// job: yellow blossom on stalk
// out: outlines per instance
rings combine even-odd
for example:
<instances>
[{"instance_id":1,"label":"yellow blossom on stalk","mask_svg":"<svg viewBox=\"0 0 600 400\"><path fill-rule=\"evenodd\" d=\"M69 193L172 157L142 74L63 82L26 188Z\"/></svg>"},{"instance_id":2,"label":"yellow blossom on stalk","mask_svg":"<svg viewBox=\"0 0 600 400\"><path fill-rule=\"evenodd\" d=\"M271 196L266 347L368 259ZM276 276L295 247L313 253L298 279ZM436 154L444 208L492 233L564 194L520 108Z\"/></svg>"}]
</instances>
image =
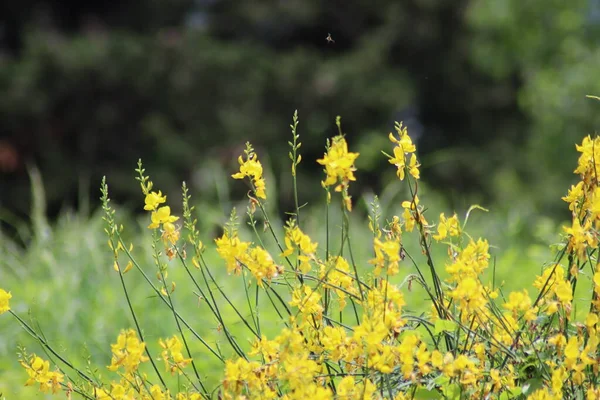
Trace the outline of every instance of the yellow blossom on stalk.
<instances>
[{"instance_id":1,"label":"yellow blossom on stalk","mask_svg":"<svg viewBox=\"0 0 600 400\"><path fill-rule=\"evenodd\" d=\"M162 196L161 190L157 193L153 191L152 191L145 196L145 203L144 210L151 211L153 211L157 209L159 205L165 202L166 202L166 196Z\"/></svg>"},{"instance_id":2,"label":"yellow blossom on stalk","mask_svg":"<svg viewBox=\"0 0 600 400\"><path fill-rule=\"evenodd\" d=\"M578 201L583 197L584 193L583 188L584 182L580 181L577 185L571 187L571 188L568 192L567 196L561 197L565 202L569 203L569 210L574 211L578 205Z\"/></svg>"},{"instance_id":3,"label":"yellow blossom on stalk","mask_svg":"<svg viewBox=\"0 0 600 400\"><path fill-rule=\"evenodd\" d=\"M420 178L419 166L420 166L414 153L416 148L407 132L407 128L402 126L402 123L396 123L396 130L400 138L396 138L392 133L389 134L389 138L391 142L396 144L393 150L394 156L389 159L389 162L397 167L397 175L400 180L404 180L405 176L405 168L407 167L406 160L406 155L410 154L410 157L408 165L409 173L416 179Z\"/></svg>"},{"instance_id":4,"label":"yellow blossom on stalk","mask_svg":"<svg viewBox=\"0 0 600 400\"><path fill-rule=\"evenodd\" d=\"M450 296L458 302L458 305L461 311L463 311L462 316L464 320L468 320L472 314L481 312L488 301L485 291L479 280L471 277L467 277L459 281L455 289L450 292Z\"/></svg>"},{"instance_id":5,"label":"yellow blossom on stalk","mask_svg":"<svg viewBox=\"0 0 600 400\"><path fill-rule=\"evenodd\" d=\"M543 288L548 291L549 289L553 288L556 283L560 282L565 280L565 271L563 267L559 264L555 264L555 265L547 267L540 276L537 276L533 284L534 287L540 290Z\"/></svg>"},{"instance_id":6,"label":"yellow blossom on stalk","mask_svg":"<svg viewBox=\"0 0 600 400\"><path fill-rule=\"evenodd\" d=\"M581 175L584 181L589 177L593 177L600 168L600 139L598 136L592 140L589 135L585 138L584 138L581 145L576 145L576 150L582 153L579 158L577 167L574 172Z\"/></svg>"},{"instance_id":7,"label":"yellow blossom on stalk","mask_svg":"<svg viewBox=\"0 0 600 400\"><path fill-rule=\"evenodd\" d=\"M225 374L223 384L224 389L229 393L240 394L243 388L245 387L250 391L260 389L263 384L259 372L261 367L258 362L248 361L242 358L240 358L234 361L227 360L225 366Z\"/></svg>"},{"instance_id":8,"label":"yellow blossom on stalk","mask_svg":"<svg viewBox=\"0 0 600 400\"><path fill-rule=\"evenodd\" d=\"M438 233L435 235L433 235L433 238L438 241L444 239L448 236L454 237L460 235L460 227L457 215L455 214L450 218L446 218L444 213L440 213L440 222L438 225Z\"/></svg>"},{"instance_id":9,"label":"yellow blossom on stalk","mask_svg":"<svg viewBox=\"0 0 600 400\"><path fill-rule=\"evenodd\" d=\"M39 390L43 393L51 392L56 394L61 388L61 383L63 382L64 378L63 374L57 371L53 372L49 370L49 361L43 359L33 354L26 360L20 360L20 363L29 375L29 378L24 385L29 386L39 382Z\"/></svg>"},{"instance_id":10,"label":"yellow blossom on stalk","mask_svg":"<svg viewBox=\"0 0 600 400\"><path fill-rule=\"evenodd\" d=\"M585 251L587 247L596 248L598 247L598 240L591 229L591 221L588 219L582 227L578 218L574 217L571 227L563 227L563 230L569 235L570 235L568 247L568 251L575 251L581 260L585 260L587 257Z\"/></svg>"},{"instance_id":11,"label":"yellow blossom on stalk","mask_svg":"<svg viewBox=\"0 0 600 400\"><path fill-rule=\"evenodd\" d=\"M393 372L396 362L396 349L394 346L386 345L379 345L373 350L369 356L368 361L367 368L373 368L380 372L385 374L389 374Z\"/></svg>"},{"instance_id":12,"label":"yellow blossom on stalk","mask_svg":"<svg viewBox=\"0 0 600 400\"><path fill-rule=\"evenodd\" d=\"M0 289L0 314L2 314L10 310L10 306L9 301L12 297L11 293L10 292L6 292L4 289Z\"/></svg>"},{"instance_id":13,"label":"yellow blossom on stalk","mask_svg":"<svg viewBox=\"0 0 600 400\"><path fill-rule=\"evenodd\" d=\"M376 385L371 382L368 378L361 383L356 383L353 376L347 376L338 384L336 393L337 395L336 399L345 400L368 400L372 399L377 390Z\"/></svg>"},{"instance_id":14,"label":"yellow blossom on stalk","mask_svg":"<svg viewBox=\"0 0 600 400\"><path fill-rule=\"evenodd\" d=\"M520 292L511 292L509 295L509 301L504 304L504 308L512 312L513 316L517 316L517 312L522 312L526 314L524 316L527 321L532 321L536 319L537 307L532 307L532 301L528 294L527 290L525 289Z\"/></svg>"},{"instance_id":15,"label":"yellow blossom on stalk","mask_svg":"<svg viewBox=\"0 0 600 400\"><path fill-rule=\"evenodd\" d=\"M180 217L170 215L171 211L169 206L163 206L152 212L151 219L152 223L147 227L150 229L155 229L160 227L160 224L176 222Z\"/></svg>"},{"instance_id":16,"label":"yellow blossom on stalk","mask_svg":"<svg viewBox=\"0 0 600 400\"><path fill-rule=\"evenodd\" d=\"M161 237L165 245L175 245L179 239L180 235L180 232L174 224L170 222L167 222L163 224L162 234Z\"/></svg>"},{"instance_id":17,"label":"yellow blossom on stalk","mask_svg":"<svg viewBox=\"0 0 600 400\"><path fill-rule=\"evenodd\" d=\"M413 371L415 363L414 354L418 347L421 341L416 334L406 334L403 338L400 344L397 345L398 358L400 362L401 367L401 371L403 374L405 379L409 378Z\"/></svg>"},{"instance_id":18,"label":"yellow blossom on stalk","mask_svg":"<svg viewBox=\"0 0 600 400\"><path fill-rule=\"evenodd\" d=\"M557 283L553 288L554 292L560 303L564 306L569 306L573 298L572 288L570 283L567 279Z\"/></svg>"},{"instance_id":19,"label":"yellow blossom on stalk","mask_svg":"<svg viewBox=\"0 0 600 400\"><path fill-rule=\"evenodd\" d=\"M298 288L293 291L292 295L292 299L289 304L298 308L300 312L306 315L315 315L319 320L323 312L323 308L320 303L321 297L320 293L312 290L309 286L304 285Z\"/></svg>"},{"instance_id":20,"label":"yellow blossom on stalk","mask_svg":"<svg viewBox=\"0 0 600 400\"><path fill-rule=\"evenodd\" d=\"M386 274L390 276L398 274L399 270L399 263L401 260L401 245L398 239L387 240L383 242L377 238L374 238L374 244L375 258L370 260L369 263L375 265L375 269L374 272L375 276L379 276L384 268L386 269ZM385 267L387 262L387 268Z\"/></svg>"},{"instance_id":21,"label":"yellow blossom on stalk","mask_svg":"<svg viewBox=\"0 0 600 400\"><path fill-rule=\"evenodd\" d=\"M415 195L412 201L403 201L402 206L404 209L403 215L405 222L405 230L410 233L414 228L417 221L415 216L418 215L420 224L427 225L427 221L425 219L423 214L419 210L417 206L419 205L419 199L417 195Z\"/></svg>"},{"instance_id":22,"label":"yellow blossom on stalk","mask_svg":"<svg viewBox=\"0 0 600 400\"><path fill-rule=\"evenodd\" d=\"M263 167L249 142L247 143L245 152L246 154L246 161L243 160L242 155L238 159L240 166L240 171L232 175L232 178L237 179L243 179L246 177L251 177L254 187L256 196L262 199L266 199L265 182L263 175Z\"/></svg>"},{"instance_id":23,"label":"yellow blossom on stalk","mask_svg":"<svg viewBox=\"0 0 600 400\"><path fill-rule=\"evenodd\" d=\"M299 354L289 354L282 362L279 377L287 382L291 390L293 391L301 389L305 386L313 384L314 378L321 370L321 366L316 362L310 358L308 352L304 352Z\"/></svg>"},{"instance_id":24,"label":"yellow blossom on stalk","mask_svg":"<svg viewBox=\"0 0 600 400\"><path fill-rule=\"evenodd\" d=\"M338 192L342 191L342 188L348 185L350 181L355 181L354 171L356 171L354 164L360 153L353 153L348 151L347 143L344 137L340 135L333 138L331 145L323 158L317 160L318 163L325 166L325 171L327 175L326 180L322 182L323 186L331 186L339 182L339 185L334 189Z\"/></svg>"},{"instance_id":25,"label":"yellow blossom on stalk","mask_svg":"<svg viewBox=\"0 0 600 400\"><path fill-rule=\"evenodd\" d=\"M372 347L377 345L390 335L389 329L386 326L380 314L371 316L364 314L360 325L354 328L353 338L359 342L364 342L367 346L367 348Z\"/></svg>"},{"instance_id":26,"label":"yellow blossom on stalk","mask_svg":"<svg viewBox=\"0 0 600 400\"><path fill-rule=\"evenodd\" d=\"M118 370L121 366L125 368L125 373L130 374L136 371L140 363L150 360L144 355L145 349L145 343L139 340L136 333L133 329L121 331L117 339L117 343L111 345L111 350L112 354L111 365L107 367L109 370L114 371Z\"/></svg>"},{"instance_id":27,"label":"yellow blossom on stalk","mask_svg":"<svg viewBox=\"0 0 600 400\"><path fill-rule=\"evenodd\" d=\"M250 271L257 280L257 284L261 287L263 287L263 278L270 282L272 278L277 276L283 268L276 264L270 254L264 249L259 247L255 247L249 251L247 263L247 266Z\"/></svg>"},{"instance_id":28,"label":"yellow blossom on stalk","mask_svg":"<svg viewBox=\"0 0 600 400\"><path fill-rule=\"evenodd\" d=\"M297 225L294 224L286 227L286 234L285 238L286 250L282 253L282 257L286 257L290 255L294 252L295 247L299 248L303 254L315 254L318 244L311 241L310 237L301 231Z\"/></svg>"},{"instance_id":29,"label":"yellow blossom on stalk","mask_svg":"<svg viewBox=\"0 0 600 400\"><path fill-rule=\"evenodd\" d=\"M236 236L229 238L228 233L226 232L221 236L223 237L215 239L217 247L217 253L226 261L228 274L234 272L237 274L241 273L241 266L240 262L247 265L248 258L247 251L250 246L250 242L243 242Z\"/></svg>"},{"instance_id":30,"label":"yellow blossom on stalk","mask_svg":"<svg viewBox=\"0 0 600 400\"><path fill-rule=\"evenodd\" d=\"M450 276L448 279L449 282L459 282L467 277L476 278L489 266L490 253L489 255L489 244L486 240L478 239L477 242L471 240L467 246L463 249L453 261L452 263L446 266L446 270Z\"/></svg>"},{"instance_id":31,"label":"yellow blossom on stalk","mask_svg":"<svg viewBox=\"0 0 600 400\"><path fill-rule=\"evenodd\" d=\"M328 352L328 356L332 361L337 362L345 356L347 352L346 345L346 341L347 337L345 329L342 327L338 327L326 326L323 330L323 335L321 339L321 342L324 350Z\"/></svg>"},{"instance_id":32,"label":"yellow blossom on stalk","mask_svg":"<svg viewBox=\"0 0 600 400\"><path fill-rule=\"evenodd\" d=\"M327 286L331 287L335 292L339 299L340 310L344 308L346 304L346 300L347 292L354 293L357 291L353 285L353 278L350 274L350 267L346 259L340 256L337 257L331 257L329 261L330 266L327 266L321 263L319 274L319 279L325 281Z\"/></svg>"},{"instance_id":33,"label":"yellow blossom on stalk","mask_svg":"<svg viewBox=\"0 0 600 400\"><path fill-rule=\"evenodd\" d=\"M193 360L187 359L182 355L183 345L179 340L177 336L173 336L173 337L165 339L166 340L159 339L159 344L163 349L161 354L167 371L173 373L177 371L179 374L183 374L183 369Z\"/></svg>"},{"instance_id":34,"label":"yellow blossom on stalk","mask_svg":"<svg viewBox=\"0 0 600 400\"><path fill-rule=\"evenodd\" d=\"M311 260L315 259L315 254L318 244L311 241L310 237L301 231L294 221L291 221L285 228L285 242L286 248L281 255L283 257L287 257L294 253L295 249L299 249L301 254L297 257L300 263L299 268L302 273L308 273L312 269L310 262Z\"/></svg>"},{"instance_id":35,"label":"yellow blossom on stalk","mask_svg":"<svg viewBox=\"0 0 600 400\"><path fill-rule=\"evenodd\" d=\"M251 351L249 353L250 356L258 355L259 354L269 363L273 362L279 355L280 344L275 341L268 340L265 335L261 335L263 336L259 339L258 338L253 342Z\"/></svg>"}]
</instances>

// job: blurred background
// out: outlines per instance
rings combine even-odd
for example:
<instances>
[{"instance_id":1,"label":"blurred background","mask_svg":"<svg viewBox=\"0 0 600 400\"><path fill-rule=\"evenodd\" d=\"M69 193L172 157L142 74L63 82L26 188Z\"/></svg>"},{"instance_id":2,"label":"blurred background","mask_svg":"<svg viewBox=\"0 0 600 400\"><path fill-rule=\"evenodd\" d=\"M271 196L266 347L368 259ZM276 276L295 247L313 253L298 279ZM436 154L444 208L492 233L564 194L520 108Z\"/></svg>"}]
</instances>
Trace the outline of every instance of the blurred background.
<instances>
[{"instance_id":1,"label":"blurred background","mask_svg":"<svg viewBox=\"0 0 600 400\"><path fill-rule=\"evenodd\" d=\"M391 148L386 136L395 121L404 121L418 146L425 183L443 196L451 208L463 208L474 202L500 207L513 206L517 199L531 209L549 215L566 209L559 200L572 180L576 156L573 145L598 127L600 104L584 96L600 93L600 82L595 75L600 59L600 0L463 0L329 1L291 0L246 2L221 0L76 1L32 0L0 4L0 218L8 231L29 220L32 198L28 168L40 169L49 216L54 219L64 208L96 208L100 178L107 174L113 195L122 203L139 202L139 187L131 183L137 158L141 158L163 190L176 194L183 179L207 201L219 200L213 181L215 168L223 169L224 180L237 166L236 159L248 139L254 144L277 185L282 210L291 205L287 155L293 111L298 109L304 162L300 179L303 200L310 201L323 192L315 182L322 169L313 161L322 155L326 138L335 135L335 115L340 115L352 150L361 152L356 192L382 189L395 175L379 150ZM247 188L236 184L242 196Z\"/></svg>"}]
</instances>

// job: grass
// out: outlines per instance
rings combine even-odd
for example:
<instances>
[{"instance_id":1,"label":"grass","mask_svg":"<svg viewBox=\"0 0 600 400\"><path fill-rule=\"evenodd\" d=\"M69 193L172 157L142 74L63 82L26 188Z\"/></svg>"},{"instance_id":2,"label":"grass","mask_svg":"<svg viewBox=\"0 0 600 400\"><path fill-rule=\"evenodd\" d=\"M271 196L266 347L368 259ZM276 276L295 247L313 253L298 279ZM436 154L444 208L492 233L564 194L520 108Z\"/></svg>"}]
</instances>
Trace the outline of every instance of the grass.
<instances>
[{"instance_id":1,"label":"grass","mask_svg":"<svg viewBox=\"0 0 600 400\"><path fill-rule=\"evenodd\" d=\"M0 285L13 293L12 308L41 329L48 340L65 356L84 369L89 357L92 365L110 365L110 346L121 329L132 327L133 323L117 275L113 270L111 252L107 245L103 222L99 213L88 216L67 212L43 235L38 235L24 251L5 238L0 241ZM495 270L495 284L503 286L505 292L523 288L525 282L532 282L544 263L552 259L547 244L557 240L558 226L550 220L519 214L519 207L512 207L510 211L472 212L467 229L475 239L480 236L490 239L494 267L487 272L490 281ZM25 373L17 363L17 346L25 346L30 351L41 353L41 349L11 318L3 317L0 321L0 392L7 398L22 398L34 396L36 388L24 387ZM125 276L132 300L144 328L145 338L155 356L159 353L158 338L172 335L176 329L170 312L152 293L137 271L133 270ZM168 275L178 284L175 294L176 307L194 329L214 347L225 340L224 334L216 329L216 322L194 292L184 269L175 262ZM125 234L134 243L134 255L150 276L155 276L154 264L150 256L150 238L146 219L134 220L124 211L117 211L117 221L127 227ZM368 230L365 215L370 198L359 200L351 220L353 254L361 271L366 271L372 250L372 238ZM207 247L206 260L221 288L241 310L247 310L243 279L237 276L228 276L223 264L212 247L212 237L203 237ZM416 272L406 259L401 274L393 280L397 284L403 284L408 310L417 313L428 311L428 302L422 289L415 284L410 290L405 281L407 275ZM206 378L208 387L216 387L221 376L222 364L199 343L192 339L194 356ZM324 208L316 206L303 211L303 230L321 244L325 244ZM381 197L383 219L400 213L399 206L404 194L392 188ZM251 336L224 300L225 319L239 342L246 345ZM405 234L405 247L427 275L427 268L414 234ZM440 211L450 212L434 194L424 191L423 199L432 207L426 215L431 222L436 221ZM340 213L332 208L330 216L332 234L330 238L334 252L339 239ZM219 215L215 208L199 207L198 219L202 221L226 221L226 215ZM445 245L434 246L438 269L442 270L446 252ZM263 321L280 321L271 308L264 306L261 317ZM272 254L278 253L272 239L265 234L265 244ZM282 325L273 323L263 332L269 336L281 329ZM241 229L241 237L246 240L254 240L249 229ZM100 368L95 374L107 375L110 371ZM581 284L577 290L590 290ZM525 238L524 231L534 232Z\"/></svg>"}]
</instances>

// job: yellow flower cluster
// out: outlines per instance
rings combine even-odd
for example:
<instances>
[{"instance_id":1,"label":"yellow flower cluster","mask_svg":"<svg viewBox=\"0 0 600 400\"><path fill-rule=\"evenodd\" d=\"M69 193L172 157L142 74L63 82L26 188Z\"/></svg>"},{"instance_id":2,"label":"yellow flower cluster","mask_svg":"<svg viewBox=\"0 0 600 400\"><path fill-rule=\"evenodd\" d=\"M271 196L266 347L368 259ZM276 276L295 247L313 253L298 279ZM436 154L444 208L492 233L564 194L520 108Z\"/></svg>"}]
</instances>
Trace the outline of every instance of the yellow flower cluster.
<instances>
[{"instance_id":1,"label":"yellow flower cluster","mask_svg":"<svg viewBox=\"0 0 600 400\"><path fill-rule=\"evenodd\" d=\"M419 170L420 164L417 160L415 152L416 152L416 148L408 134L407 128L400 123L396 123L395 128L399 137L397 139L390 131L389 136L390 141L396 145L393 150L394 156L389 159L389 162L397 167L397 175L400 180L404 180L405 176L405 171L408 169L409 174L413 176L416 180L420 178L420 172ZM408 163L406 161L407 157L410 157Z\"/></svg>"},{"instance_id":2,"label":"yellow flower cluster","mask_svg":"<svg viewBox=\"0 0 600 400\"><path fill-rule=\"evenodd\" d=\"M117 343L111 345L112 358L111 363L108 369L112 371L116 371L121 368L123 368L126 375L130 375L137 371L139 365L143 362L148 361L148 357L144 354L145 350L145 343L139 340L136 333L133 329L121 331L117 339Z\"/></svg>"},{"instance_id":3,"label":"yellow flower cluster","mask_svg":"<svg viewBox=\"0 0 600 400\"><path fill-rule=\"evenodd\" d=\"M174 336L165 340L159 339L159 344L163 350L161 354L166 370L172 373L177 372L182 375L184 369L192 360L184 357L182 353L183 345L177 336Z\"/></svg>"},{"instance_id":4,"label":"yellow flower cluster","mask_svg":"<svg viewBox=\"0 0 600 400\"><path fill-rule=\"evenodd\" d=\"M283 272L283 267L275 263L269 252L259 246L254 246L249 242L244 242L240 240L236 232L231 239L226 231L220 238L215 239L218 253L222 259L226 261L228 273L234 273L238 276L242 271L242 267L246 267L250 271L257 281L257 284L262 288L264 279L269 282Z\"/></svg>"},{"instance_id":5,"label":"yellow flower cluster","mask_svg":"<svg viewBox=\"0 0 600 400\"><path fill-rule=\"evenodd\" d=\"M243 179L246 177L250 177L254 186L254 189L256 196L262 199L266 199L266 194L265 187L266 189L265 181L263 177L263 169L262 165L258 159L256 154L250 144L247 142L246 156L246 160L244 161L241 155L238 159L240 166L240 171L231 176L235 179Z\"/></svg>"},{"instance_id":6,"label":"yellow flower cluster","mask_svg":"<svg viewBox=\"0 0 600 400\"><path fill-rule=\"evenodd\" d=\"M448 218L442 213L436 228L425 220L426 208L419 204L416 185L409 185L410 199L401 203L403 214L382 227L376 206L368 224L373 236L373 272L362 278L351 252L344 251L346 231L342 231L342 248L339 253L319 255L317 243L292 220L286 225L283 243L274 235L281 252L279 256L295 270L287 275L265 248L239 239L233 212L230 224L221 237L215 239L216 248L229 273L240 274L245 268L256 280L256 305L264 303L258 296L265 292L278 313L288 312L281 329L272 339L262 333L258 310L251 310L252 320L245 324L255 337L248 352L238 345L228 326L224 331L238 356L225 360L220 350L214 354L225 364L222 384L216 396L223 399L380 399L439 398L462 399L520 398L537 399L600 399L600 324L600 270L599 265L600 193L597 172L600 168L600 139L587 137L577 149L581 154L576 172L582 179L565 195L573 220L564 230L566 239L555 260L533 281L534 295L526 288L504 294L495 285L483 283L491 258L489 241L466 234L456 214ZM41 392L78 391L86 398L120 400L196 400L210 397L196 371L199 386L185 370L192 362L184 332L159 341L164 369L178 380L186 379L192 384L173 396L139 335L132 329L122 331L111 348L112 356L108 370L118 373L119 379L103 385L90 378L78 387L60 371L51 372L49 362L33 355L20 360L28 375L27 385L39 383ZM348 185L354 177L356 153L350 153L342 135L334 137L320 164L325 166L326 177L322 185L343 192L344 205L349 209ZM174 246L180 235L163 193L151 191L152 183L141 177L146 210L152 212L150 229L162 228L162 240ZM396 124L397 136L389 134L395 150L389 161L397 167L398 178L413 183L419 176L416 148L403 124ZM256 197L265 199L263 169L252 148L247 145L245 162L240 156L240 171L232 176L237 179L251 177ZM409 290L416 281L431 301L431 315L410 315L401 287ZM424 263L415 254L409 257L412 269L401 285L396 279L406 255L402 235L417 230ZM582 319L574 320L573 303L576 283L583 278L591 280L590 300ZM439 274L430 246L446 239L448 256L443 277ZM10 311L11 294L0 288L0 314ZM211 294L210 307L224 329L227 322L221 318L218 301ZM162 384L152 381L140 366L149 361L147 367L153 366ZM185 227L192 225L189 210L184 204ZM201 253L196 247L194 266ZM251 204L262 204L252 197ZM112 246L122 250L121 242ZM174 312L179 327L180 315ZM215 283L206 281L207 289Z\"/></svg>"},{"instance_id":7,"label":"yellow flower cluster","mask_svg":"<svg viewBox=\"0 0 600 400\"><path fill-rule=\"evenodd\" d=\"M64 380L64 375L57 371L50 371L49 361L43 359L33 354L27 359L21 360L20 363L26 371L29 377L25 384L27 386L39 383L39 390L43 393L47 393L49 392L56 393L61 389L61 385Z\"/></svg>"},{"instance_id":8,"label":"yellow flower cluster","mask_svg":"<svg viewBox=\"0 0 600 400\"><path fill-rule=\"evenodd\" d=\"M166 201L166 197L159 191L158 193L152 192L146 194L144 209L152 212L151 217L151 224L147 227L150 229L155 229L160 228L161 224L168 225L168 227L163 229L171 231L174 230L173 223L180 218L171 215L171 211L169 206L164 206L160 207L158 206Z\"/></svg>"},{"instance_id":9,"label":"yellow flower cluster","mask_svg":"<svg viewBox=\"0 0 600 400\"><path fill-rule=\"evenodd\" d=\"M352 207L351 198L348 194L349 183L356 180L354 173L356 170L354 163L360 153L349 152L347 143L344 136L340 135L333 138L327 151L322 159L318 159L317 162L325 167L326 178L322 183L323 187L336 186L334 190L337 192L342 192L344 202L347 210L351 211Z\"/></svg>"},{"instance_id":10,"label":"yellow flower cluster","mask_svg":"<svg viewBox=\"0 0 600 400\"><path fill-rule=\"evenodd\" d=\"M305 274L310 272L311 268L312 268L310 262L314 260L318 244L313 242L310 237L303 232L292 220L285 228L285 240L286 250L280 255L283 257L289 257L297 249L299 252L298 260L300 263L299 268L301 272Z\"/></svg>"}]
</instances>

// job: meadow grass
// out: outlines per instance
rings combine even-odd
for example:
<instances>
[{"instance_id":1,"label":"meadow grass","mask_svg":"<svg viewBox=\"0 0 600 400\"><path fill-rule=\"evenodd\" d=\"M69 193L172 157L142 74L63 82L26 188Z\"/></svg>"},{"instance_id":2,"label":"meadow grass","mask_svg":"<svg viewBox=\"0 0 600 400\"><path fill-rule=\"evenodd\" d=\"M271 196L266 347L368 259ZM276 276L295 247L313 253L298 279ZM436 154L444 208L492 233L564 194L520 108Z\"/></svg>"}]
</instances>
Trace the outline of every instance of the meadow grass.
<instances>
[{"instance_id":1,"label":"meadow grass","mask_svg":"<svg viewBox=\"0 0 600 400\"><path fill-rule=\"evenodd\" d=\"M45 239L35 240L24 250L5 237L0 243L0 274L2 286L11 289L13 296L12 308L23 315L29 314L50 341L65 351L65 356L85 368L88 356L94 366L110 365L109 348L120 329L132 326L131 317L112 265L112 256L107 246L101 210L89 216L66 211L60 216ZM540 217L534 218L530 215L513 215L519 206L507 210L473 213L468 229L475 235L490 237L495 266L496 282L508 291L520 289L523 282L532 282L543 264L551 258L550 249L543 241L556 236L558 224ZM25 373L16 359L17 346L24 346L30 351L41 352L40 346L9 318L0 318L0 391L7 399L41 397L36 388L24 386ZM139 312L149 343L173 333L174 326L169 310L149 295L146 284L136 272L125 275L135 307ZM192 291L178 293L177 308L192 324L202 336L215 343L224 340L223 335L215 331L216 322ZM371 238L366 219L370 197L365 197L359 204L351 221L355 234L351 237L359 265L363 271L371 267L366 262L372 257ZM118 218L129 227L137 227L128 232L142 264L152 273L153 261L147 251L151 242L150 232L145 228L146 220L131 218L129 210L118 210ZM217 280L235 303L244 308L242 277L228 275L222 261L212 248L205 256ZM323 223L324 207L315 205L305 211L305 230L320 243L326 242ZM222 364L196 343L194 350L207 374L208 386L216 386L222 377ZM403 289L407 302L407 309L417 313L429 311L429 303L423 290L415 284L410 292L405 284ZM403 195L397 183L385 190L389 194L381 212L387 216L398 213L398 200ZM228 218L217 209L199 205L197 218L222 223ZM534 230L543 237L535 241L525 241L520 224L528 218L538 225ZM425 263L413 235L407 236L406 248L419 262ZM440 196L431 191L432 216L446 209ZM242 338L246 335L245 329L230 310L231 329ZM407 262L392 282L400 284L414 269ZM181 282L187 279L182 268L175 265L169 272L174 281ZM341 212L332 209L331 219L336 226L341 223ZM447 256L440 247L434 258L442 266ZM241 236L250 239L253 234L243 223ZM274 323L268 333L275 334L282 326ZM262 315L265 320L278 321L277 315ZM274 313L273 309L265 307L263 313ZM335 251L337 240L331 240ZM186 290L184 285L179 285L178 290ZM274 227L283 226L278 220ZM210 223L204 226L210 232Z\"/></svg>"},{"instance_id":2,"label":"meadow grass","mask_svg":"<svg viewBox=\"0 0 600 400\"><path fill-rule=\"evenodd\" d=\"M31 337L2 322L2 392L14 396L30 396L17 384L19 367L10 354L18 344L19 363L29 375L28 385L38 383L40 392L74 392L88 400L161 399L195 400L212 398L357 399L509 398L553 399L586 394L588 399L600 398L595 355L600 339L600 272L597 261L600 194L596 172L600 158L600 139L587 137L577 149L581 154L576 172L582 179L563 197L572 212L572 222L562 229L548 218L519 210L517 200L505 209L491 212L477 204L452 214L436 194L421 183L415 145L400 122L389 135L394 155L385 154L403 185L387 187L381 198L367 195L355 200L350 195L358 153L350 152L337 118L338 135L327 142L325 155L316 162L324 166L324 203L301 207L295 171L301 161L295 113L290 154L295 210L283 214L272 207L273 189L266 186L263 167L249 142L232 179L249 179L248 199L234 203L229 218L200 203L194 209L187 185L182 185L182 208L173 214L165 196L156 189L139 161L137 170L147 216L132 220L130 213L112 205L105 179L101 185L102 212L89 217L65 212L52 229L45 220L41 180L32 174L34 205L32 216L33 238L25 252L6 239L2 245L3 260L0 314L10 313ZM61 369L49 369L48 358ZM557 237L557 243L548 249L548 242Z\"/></svg>"}]
</instances>

